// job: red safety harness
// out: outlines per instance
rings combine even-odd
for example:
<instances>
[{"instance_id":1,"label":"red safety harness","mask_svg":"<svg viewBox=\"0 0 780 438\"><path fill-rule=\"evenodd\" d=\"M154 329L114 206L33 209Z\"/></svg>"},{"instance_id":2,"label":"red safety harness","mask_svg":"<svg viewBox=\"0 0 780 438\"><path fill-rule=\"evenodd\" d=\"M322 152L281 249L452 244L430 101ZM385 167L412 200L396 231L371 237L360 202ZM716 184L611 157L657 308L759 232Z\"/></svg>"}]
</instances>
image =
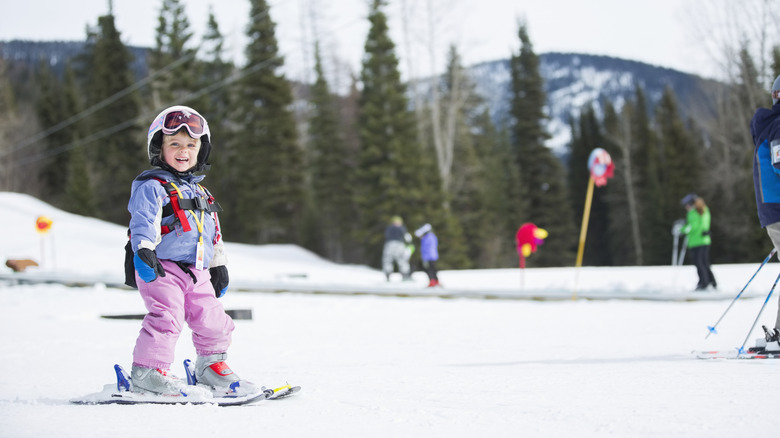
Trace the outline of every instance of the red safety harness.
<instances>
[{"instance_id":1,"label":"red safety harness","mask_svg":"<svg viewBox=\"0 0 780 438\"><path fill-rule=\"evenodd\" d=\"M209 213L214 213L222 211L221 207L207 189L199 184L197 185L207 194L206 198L201 197L191 198L182 198L175 184L158 178L152 178L161 183L169 195L170 203L163 208L162 216L167 217L174 214L176 218L172 224L161 226L161 234L164 235L174 230L176 223L181 223L183 232L188 232L192 229L186 215L186 210L203 210Z\"/></svg>"}]
</instances>

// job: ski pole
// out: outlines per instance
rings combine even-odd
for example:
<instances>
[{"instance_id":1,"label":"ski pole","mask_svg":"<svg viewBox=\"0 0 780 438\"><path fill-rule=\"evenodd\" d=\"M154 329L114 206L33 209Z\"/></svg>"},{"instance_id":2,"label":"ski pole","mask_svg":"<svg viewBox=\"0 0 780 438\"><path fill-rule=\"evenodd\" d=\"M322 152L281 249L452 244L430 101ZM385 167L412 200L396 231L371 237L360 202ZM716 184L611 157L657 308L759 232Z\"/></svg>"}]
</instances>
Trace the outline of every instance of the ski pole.
<instances>
[{"instance_id":1,"label":"ski pole","mask_svg":"<svg viewBox=\"0 0 780 438\"><path fill-rule=\"evenodd\" d=\"M677 261L678 261L678 265L683 265L685 257L688 241L688 236L686 235L683 240L683 242L680 250L680 254Z\"/></svg>"},{"instance_id":2,"label":"ski pole","mask_svg":"<svg viewBox=\"0 0 780 438\"><path fill-rule=\"evenodd\" d=\"M780 281L780 274L779 274L768 294L767 297L762 305L756 318L742 345L738 350L738 354L745 354L744 348L762 313L767 304L771 297L774 290L777 285L778 281Z\"/></svg>"},{"instance_id":3,"label":"ski pole","mask_svg":"<svg viewBox=\"0 0 780 438\"><path fill-rule=\"evenodd\" d=\"M717 334L716 328L721 321L733 305L741 296L758 273L771 258L773 257L777 250L774 247L769 254L764 260L743 288L731 302L727 308L718 320L713 326L708 326L708 333L705 339L709 338L709 335L713 333Z\"/></svg>"}]
</instances>

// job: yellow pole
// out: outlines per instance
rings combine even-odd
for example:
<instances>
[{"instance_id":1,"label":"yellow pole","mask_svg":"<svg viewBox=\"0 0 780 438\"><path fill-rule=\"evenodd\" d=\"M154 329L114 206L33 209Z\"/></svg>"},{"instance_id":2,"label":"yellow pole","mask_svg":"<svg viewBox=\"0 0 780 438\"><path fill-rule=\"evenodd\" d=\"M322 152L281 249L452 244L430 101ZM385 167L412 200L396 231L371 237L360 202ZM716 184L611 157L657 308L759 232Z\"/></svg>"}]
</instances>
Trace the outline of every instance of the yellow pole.
<instances>
[{"instance_id":1,"label":"yellow pole","mask_svg":"<svg viewBox=\"0 0 780 438\"><path fill-rule=\"evenodd\" d=\"M579 240L579 244L576 262L576 270L575 285L572 299L576 299L577 289L577 284L579 268L581 267L584 250L584 244L585 244L591 206L594 187L594 180L592 176L590 176L588 186L581 229Z\"/></svg>"}]
</instances>

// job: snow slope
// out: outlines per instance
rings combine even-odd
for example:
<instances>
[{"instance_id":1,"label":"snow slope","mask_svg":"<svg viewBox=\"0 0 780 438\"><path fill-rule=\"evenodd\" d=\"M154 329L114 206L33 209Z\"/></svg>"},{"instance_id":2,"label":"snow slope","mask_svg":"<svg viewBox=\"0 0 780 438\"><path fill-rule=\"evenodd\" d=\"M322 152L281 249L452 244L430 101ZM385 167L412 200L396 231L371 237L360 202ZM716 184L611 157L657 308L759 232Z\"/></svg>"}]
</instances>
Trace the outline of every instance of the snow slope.
<instances>
[{"instance_id":1,"label":"snow slope","mask_svg":"<svg viewBox=\"0 0 780 438\"><path fill-rule=\"evenodd\" d=\"M269 433L286 437L399 437L519 436L540 437L690 437L777 436L773 407L780 383L776 377L779 361L698 360L691 357L691 349L730 349L759 334L747 334L779 270L775 261L766 267L719 325L719 333L704 340L708 326L716 322L764 257L758 254L756 265L713 266L721 292L688 296L685 286L696 283L692 266L599 269L596 276L568 269L526 271L525 288L568 288L567 279L579 275L577 288L627 298L649 292L659 299L499 300L231 291L221 300L227 309L253 309L253 321L238 320L228 363L238 374L269 387L288 381L303 386L303 392L290 399L237 408L206 406L80 406L68 404L69 398L97 391L114 380L112 364L129 366L140 321L104 319L100 315L143 313L143 306L135 291L103 286L71 287L55 284L22 284L0 279L0 331L3 335L0 368L0 437L160 436L205 436L254 437ZM70 272L106 276L120 275L125 228L65 213L24 195L0 193L5 212L0 218L0 255L3 259L47 256L38 272ZM382 274L364 266L336 266L296 247L230 245L231 277L249 283L271 281L344 285L371 290L384 285ZM498 271L442 272L442 282L468 291L483 287L517 289L519 273ZM175 373L183 375L181 360L195 355L186 327L177 345ZM41 238L31 228L40 213L54 219L51 235ZM778 305L773 296L759 323L772 325ZM410 293L423 287L423 277L410 284L394 284ZM657 284L677 285L675 291Z\"/></svg>"}]
</instances>

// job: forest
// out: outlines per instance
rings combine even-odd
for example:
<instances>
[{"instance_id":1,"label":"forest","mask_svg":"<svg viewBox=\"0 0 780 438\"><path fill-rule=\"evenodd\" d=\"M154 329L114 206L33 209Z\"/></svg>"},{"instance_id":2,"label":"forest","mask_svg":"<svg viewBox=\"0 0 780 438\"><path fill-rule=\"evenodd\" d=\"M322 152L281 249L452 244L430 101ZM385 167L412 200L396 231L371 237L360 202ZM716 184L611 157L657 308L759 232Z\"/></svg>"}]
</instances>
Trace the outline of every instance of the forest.
<instances>
[{"instance_id":1,"label":"forest","mask_svg":"<svg viewBox=\"0 0 780 438\"><path fill-rule=\"evenodd\" d=\"M760 263L772 245L757 221L752 175L753 144L749 131L749 121L757 107L771 107L770 87L780 68L780 40L775 32L757 32L758 21L735 20L729 29L740 37L707 40L723 68L707 100L708 111L692 111L681 104L671 86L659 99L650 100L640 83L629 101L593 100L574 110L568 124L572 137L563 155L548 147L548 108L539 58L528 35L528 22L517 23L518 51L507 54L511 79L505 118L496 121L462 62L457 46L450 46L443 72L422 93L416 80L402 81L396 43L390 37L385 0L368 1L369 26L362 66L345 91L337 90L325 73L328 67L315 41L311 84L285 78L271 9L265 0L252 0L243 65L227 59L219 24L212 13L203 40L195 42L182 0L161 0L155 47L139 52L124 45L112 14L99 16L88 30L83 48L70 55L63 70L53 70L44 58L34 68L0 58L0 190L27 193L67 211L120 224L128 223L127 203L132 179L149 166L144 140L149 123L160 110L177 103L193 107L207 118L213 135L211 165L204 183L225 209L220 218L227 241L254 244L297 244L336 262L379 266L384 228L392 216L400 214L409 230L430 222L439 238L442 269L517 267L519 261L513 237L521 224L532 221L550 235L527 262L527 267L574 266L585 204L589 153L597 147L607 150L615 164L615 177L594 192L583 262L587 266L662 265L671 263L672 224L686 214L679 201L693 191L704 199L712 212L712 263ZM755 2L755 16L772 17L764 3ZM139 74L138 56L145 56L146 69ZM701 14L702 23L716 18Z\"/></svg>"}]
</instances>

